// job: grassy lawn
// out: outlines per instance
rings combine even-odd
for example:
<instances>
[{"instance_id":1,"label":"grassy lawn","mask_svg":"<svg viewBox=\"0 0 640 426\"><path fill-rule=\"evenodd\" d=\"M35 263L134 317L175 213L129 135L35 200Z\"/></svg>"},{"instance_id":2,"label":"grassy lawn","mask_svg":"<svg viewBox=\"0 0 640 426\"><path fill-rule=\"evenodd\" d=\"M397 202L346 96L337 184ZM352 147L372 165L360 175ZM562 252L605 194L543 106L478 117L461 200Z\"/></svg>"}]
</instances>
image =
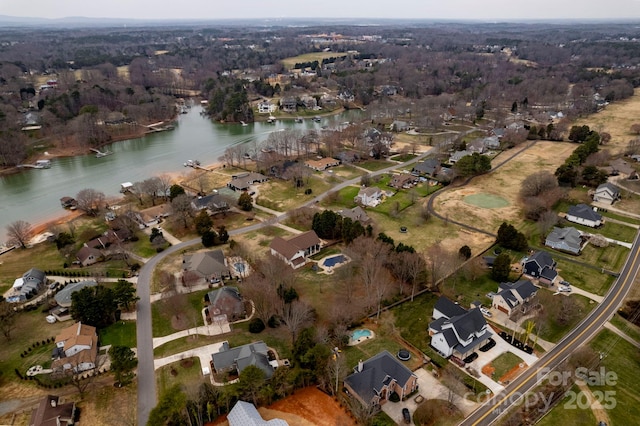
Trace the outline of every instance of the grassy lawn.
<instances>
[{"instance_id":1,"label":"grassy lawn","mask_svg":"<svg viewBox=\"0 0 640 426\"><path fill-rule=\"evenodd\" d=\"M510 352L505 352L497 357L491 362L491 366L495 369L493 374L492 379L497 381L506 374L512 369L524 361L514 354Z\"/></svg>"},{"instance_id":2,"label":"grassy lawn","mask_svg":"<svg viewBox=\"0 0 640 426\"><path fill-rule=\"evenodd\" d=\"M596 247L592 245L587 245L580 255L576 260L601 267L613 271L620 271L629 252L627 248L616 244L612 244L607 247L603 248Z\"/></svg>"},{"instance_id":3,"label":"grassy lawn","mask_svg":"<svg viewBox=\"0 0 640 426\"><path fill-rule=\"evenodd\" d=\"M173 340L155 348L154 351L154 358L161 358L211 344L225 340L226 340L227 335L210 336L198 335L194 335Z\"/></svg>"},{"instance_id":4,"label":"grassy lawn","mask_svg":"<svg viewBox=\"0 0 640 426\"><path fill-rule=\"evenodd\" d=\"M152 257L158 253L156 247L153 246L150 241L150 236L141 231L137 232L138 241L131 243L131 251L136 254L143 257L148 258ZM165 249L168 248L171 244L167 243L161 247Z\"/></svg>"},{"instance_id":5,"label":"grassy lawn","mask_svg":"<svg viewBox=\"0 0 640 426\"><path fill-rule=\"evenodd\" d=\"M137 347L136 334L136 321L119 321L106 328L98 330L100 346L113 345L117 345L131 347Z\"/></svg>"},{"instance_id":6,"label":"grassy lawn","mask_svg":"<svg viewBox=\"0 0 640 426\"><path fill-rule=\"evenodd\" d=\"M322 62L323 59L327 58L338 57L342 57L346 56L346 53L332 52L314 52L312 53L307 53L303 54L293 57L286 58L281 61L286 68L290 69L294 68L295 64L298 63L314 62L315 61Z\"/></svg>"},{"instance_id":7,"label":"grassy lawn","mask_svg":"<svg viewBox=\"0 0 640 426\"><path fill-rule=\"evenodd\" d=\"M438 297L431 293L425 293L415 298L413 302L407 302L391 309L388 314L393 315L395 326L403 339L409 342L433 359L443 367L447 361L432 350L429 345L430 339L428 332L428 326L432 319L433 307Z\"/></svg>"},{"instance_id":8,"label":"grassy lawn","mask_svg":"<svg viewBox=\"0 0 640 426\"><path fill-rule=\"evenodd\" d=\"M591 409L589 408L581 408L576 404L575 409L565 409L565 403L569 400L561 400L561 401L538 422L535 424L542 426L553 426L567 424L590 425L596 425L597 421ZM577 395L580 390L577 386L573 386L571 391L576 393Z\"/></svg>"},{"instance_id":9,"label":"grassy lawn","mask_svg":"<svg viewBox=\"0 0 640 426\"><path fill-rule=\"evenodd\" d=\"M363 171L351 165L343 165L345 164L332 168L334 175L338 176L345 179L345 180L349 180L355 178L364 174Z\"/></svg>"},{"instance_id":10,"label":"grassy lawn","mask_svg":"<svg viewBox=\"0 0 640 426\"><path fill-rule=\"evenodd\" d=\"M488 292L495 292L498 288L498 283L491 278L488 274L481 275L475 280L466 279L462 274L455 274L446 280L441 287L442 293L451 299L460 303L463 307L468 308L472 302L478 300L482 303L487 306L491 304L491 300L485 296Z\"/></svg>"},{"instance_id":11,"label":"grassy lawn","mask_svg":"<svg viewBox=\"0 0 640 426\"><path fill-rule=\"evenodd\" d=\"M417 155L408 153L406 154L402 154L391 157L390 160L401 162L406 162L411 160L417 157Z\"/></svg>"},{"instance_id":12,"label":"grassy lawn","mask_svg":"<svg viewBox=\"0 0 640 426\"><path fill-rule=\"evenodd\" d=\"M558 342L562 337L576 326L596 305L595 303L585 297L575 294L568 296L554 296L548 291L542 294L542 290L538 294L540 302L544 307L544 313L545 323L539 331L539 337L550 342ZM559 320L560 311L568 308L561 302L565 302L557 299L560 297L568 297L572 299L570 304L573 314L564 322Z\"/></svg>"},{"instance_id":13,"label":"grassy lawn","mask_svg":"<svg viewBox=\"0 0 640 426\"><path fill-rule=\"evenodd\" d=\"M326 208L330 207L339 208L352 208L356 206L354 199L357 195L360 189L359 187L355 186L349 186L339 191L332 196L326 197L321 201L320 205Z\"/></svg>"},{"instance_id":14,"label":"grassy lawn","mask_svg":"<svg viewBox=\"0 0 640 426\"><path fill-rule=\"evenodd\" d=\"M356 164L360 167L364 168L371 171L376 171L389 167L393 165L393 163L390 163L385 160L377 160L372 159Z\"/></svg>"},{"instance_id":15,"label":"grassy lawn","mask_svg":"<svg viewBox=\"0 0 640 426\"><path fill-rule=\"evenodd\" d=\"M600 295L604 295L614 281L614 277L610 275L601 273L600 271L591 269L575 263L566 261L556 257L558 272L562 278L579 288L592 293Z\"/></svg>"},{"instance_id":16,"label":"grassy lawn","mask_svg":"<svg viewBox=\"0 0 640 426\"><path fill-rule=\"evenodd\" d=\"M640 343L640 327L630 322L618 314L615 314L610 321L612 325L613 325L621 331L636 341Z\"/></svg>"},{"instance_id":17,"label":"grassy lawn","mask_svg":"<svg viewBox=\"0 0 640 426\"><path fill-rule=\"evenodd\" d=\"M168 389L175 384L179 384L186 388L195 389L202 383L209 380L207 377L203 377L201 371L201 367L199 358L195 357L183 360L167 365L156 370L156 377L158 390L158 394L161 395Z\"/></svg>"},{"instance_id":18,"label":"grassy lawn","mask_svg":"<svg viewBox=\"0 0 640 426\"><path fill-rule=\"evenodd\" d=\"M637 378L640 374L640 354L637 348L604 328L589 345L593 350L606 354L600 365L605 367L606 371L614 372L617 376L617 383L612 386L604 386L592 387L592 391L613 391L616 404L614 408L606 411L613 425L635 424L640 416L640 404L638 404L640 392L640 382Z\"/></svg>"},{"instance_id":19,"label":"grassy lawn","mask_svg":"<svg viewBox=\"0 0 640 426\"><path fill-rule=\"evenodd\" d=\"M631 224L640 225L640 219L638 219L611 212L607 211L608 212L600 211L597 212L602 215L605 219L609 218L617 220Z\"/></svg>"},{"instance_id":20,"label":"grassy lawn","mask_svg":"<svg viewBox=\"0 0 640 426\"><path fill-rule=\"evenodd\" d=\"M167 300L162 300L152 304L151 308L152 312L152 323L153 337L159 337L169 335L177 331L172 327L171 322L171 318L167 314L165 310L167 304Z\"/></svg>"},{"instance_id":21,"label":"grassy lawn","mask_svg":"<svg viewBox=\"0 0 640 426\"><path fill-rule=\"evenodd\" d=\"M376 334L375 338L363 342L355 346L350 346L344 349L343 353L346 357L348 368L354 367L357 365L359 360L365 360L370 358L384 350L388 351L394 356L403 346L398 342L388 337ZM411 361L402 363L408 366L407 367L411 369Z\"/></svg>"},{"instance_id":22,"label":"grassy lawn","mask_svg":"<svg viewBox=\"0 0 640 426\"><path fill-rule=\"evenodd\" d=\"M204 306L203 301L204 295L210 290L206 289L187 294L158 301L152 304L152 319L153 337L159 337L169 335L181 330L187 329L203 325L203 321L201 313ZM171 318L179 314L181 320L175 322L175 328Z\"/></svg>"},{"instance_id":23,"label":"grassy lawn","mask_svg":"<svg viewBox=\"0 0 640 426\"><path fill-rule=\"evenodd\" d=\"M320 194L330 189L333 184L320 174L310 176L307 184L301 188L295 188L291 182L279 181L270 181L261 185L259 194L256 201L256 204L279 211L287 211L293 209L305 202L310 200L318 194ZM311 194L304 194L307 189L311 189Z\"/></svg>"},{"instance_id":24,"label":"grassy lawn","mask_svg":"<svg viewBox=\"0 0 640 426\"><path fill-rule=\"evenodd\" d=\"M28 270L34 267L43 270L57 270L62 269L65 259L56 248L55 244L51 243L42 243L27 249L16 249L1 256L0 271L0 290L3 294L13 283L16 278L20 277Z\"/></svg>"}]
</instances>

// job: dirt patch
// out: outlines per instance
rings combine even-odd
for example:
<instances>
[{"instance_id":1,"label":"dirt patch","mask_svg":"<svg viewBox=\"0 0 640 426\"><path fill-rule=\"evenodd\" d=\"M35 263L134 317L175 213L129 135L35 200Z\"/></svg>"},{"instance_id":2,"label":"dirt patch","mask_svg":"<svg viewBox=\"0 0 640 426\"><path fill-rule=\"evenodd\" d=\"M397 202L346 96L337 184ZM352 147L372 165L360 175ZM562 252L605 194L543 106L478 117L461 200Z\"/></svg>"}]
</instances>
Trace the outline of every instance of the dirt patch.
<instances>
[{"instance_id":1,"label":"dirt patch","mask_svg":"<svg viewBox=\"0 0 640 426\"><path fill-rule=\"evenodd\" d=\"M515 366L500 378L499 377L499 382L502 383L508 383L515 379L518 375L528 367L526 363L523 362L518 365Z\"/></svg>"},{"instance_id":2,"label":"dirt patch","mask_svg":"<svg viewBox=\"0 0 640 426\"><path fill-rule=\"evenodd\" d=\"M187 315L174 315L171 319L171 324L173 329L179 331L188 329L190 325L190 321Z\"/></svg>"},{"instance_id":3,"label":"dirt patch","mask_svg":"<svg viewBox=\"0 0 640 426\"><path fill-rule=\"evenodd\" d=\"M303 426L356 426L357 424L348 411L332 398L314 387L307 387L296 392L292 395L265 408L259 408L259 412L265 420L269 420L277 418L286 420L290 425ZM226 416L207 426L227 426L228 422Z\"/></svg>"},{"instance_id":4,"label":"dirt patch","mask_svg":"<svg viewBox=\"0 0 640 426\"><path fill-rule=\"evenodd\" d=\"M482 367L481 372L488 377L492 377L495 371L495 368L489 363Z\"/></svg>"}]
</instances>

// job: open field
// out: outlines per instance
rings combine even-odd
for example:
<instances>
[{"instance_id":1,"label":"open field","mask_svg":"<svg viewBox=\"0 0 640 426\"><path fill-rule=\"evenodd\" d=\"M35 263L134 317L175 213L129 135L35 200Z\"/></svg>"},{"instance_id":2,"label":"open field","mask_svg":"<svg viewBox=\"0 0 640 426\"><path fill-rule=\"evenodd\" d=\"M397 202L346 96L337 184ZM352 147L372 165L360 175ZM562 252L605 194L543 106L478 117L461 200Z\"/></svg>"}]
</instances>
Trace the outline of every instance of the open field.
<instances>
[{"instance_id":1,"label":"open field","mask_svg":"<svg viewBox=\"0 0 640 426\"><path fill-rule=\"evenodd\" d=\"M548 170L553 171L564 162L564 159L570 155L576 147L576 144L540 141L526 150L496 171L475 178L466 186L448 190L438 197L434 206L437 212L452 219L495 233L503 221L514 223L520 221L522 217L518 199L521 183L526 177L540 170ZM508 201L509 205L505 207L490 209L479 208L465 202L463 198L476 194L486 194L501 197ZM513 154L513 149L502 153L493 161L494 165L500 163L502 159ZM551 149L554 153L553 157L548 154Z\"/></svg>"},{"instance_id":2,"label":"open field","mask_svg":"<svg viewBox=\"0 0 640 426\"><path fill-rule=\"evenodd\" d=\"M582 119L576 121L574 125L587 125L591 128L599 132L607 132L611 134L611 140L605 147L614 153L621 153L631 139L638 137L630 132L630 127L634 124L639 123L640 111L640 90L636 89L633 96L631 98L608 105L605 109L599 112Z\"/></svg>"},{"instance_id":3,"label":"open field","mask_svg":"<svg viewBox=\"0 0 640 426\"><path fill-rule=\"evenodd\" d=\"M335 57L343 57L347 55L346 53L332 52L313 52L300 55L293 57L286 58L281 61L287 69L293 69L296 63L301 63L317 61L320 62L324 59Z\"/></svg>"}]
</instances>

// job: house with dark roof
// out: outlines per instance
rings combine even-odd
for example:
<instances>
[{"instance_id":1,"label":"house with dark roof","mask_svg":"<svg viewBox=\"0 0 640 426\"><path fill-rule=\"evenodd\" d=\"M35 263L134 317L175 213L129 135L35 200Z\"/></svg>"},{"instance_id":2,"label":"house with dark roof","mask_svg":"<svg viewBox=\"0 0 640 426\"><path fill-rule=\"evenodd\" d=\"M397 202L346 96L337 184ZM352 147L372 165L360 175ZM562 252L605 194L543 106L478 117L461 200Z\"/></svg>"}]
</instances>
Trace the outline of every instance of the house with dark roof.
<instances>
[{"instance_id":1,"label":"house with dark roof","mask_svg":"<svg viewBox=\"0 0 640 426\"><path fill-rule=\"evenodd\" d=\"M602 184L597 187L593 196L594 201L612 205L616 201L621 200L621 195L619 189L614 185L608 182L603 184Z\"/></svg>"},{"instance_id":2,"label":"house with dark roof","mask_svg":"<svg viewBox=\"0 0 640 426\"><path fill-rule=\"evenodd\" d=\"M418 388L417 376L386 350L365 361L360 361L354 369L354 373L345 378L344 385L347 390L365 406L380 406L386 403L394 392L402 399Z\"/></svg>"},{"instance_id":3,"label":"house with dark roof","mask_svg":"<svg viewBox=\"0 0 640 426\"><path fill-rule=\"evenodd\" d=\"M391 179L388 185L396 189L407 189L413 186L418 183L419 179L415 176L411 174L395 174Z\"/></svg>"},{"instance_id":4,"label":"house with dark roof","mask_svg":"<svg viewBox=\"0 0 640 426\"><path fill-rule=\"evenodd\" d=\"M520 280L514 283L500 283L497 294L492 297L492 307L501 311L510 316L517 311L524 314L530 310L537 302L536 297L538 289L530 280Z\"/></svg>"},{"instance_id":5,"label":"house with dark roof","mask_svg":"<svg viewBox=\"0 0 640 426\"><path fill-rule=\"evenodd\" d=\"M267 181L268 177L263 175L259 173L252 172L250 173L245 173L233 176L233 179L226 186L235 191L245 191L249 189L250 185Z\"/></svg>"},{"instance_id":6,"label":"house with dark roof","mask_svg":"<svg viewBox=\"0 0 640 426\"><path fill-rule=\"evenodd\" d=\"M227 420L230 426L288 426L288 423L284 420L275 418L270 420L264 420L254 405L251 403L240 400L238 400L227 416Z\"/></svg>"},{"instance_id":7,"label":"house with dark roof","mask_svg":"<svg viewBox=\"0 0 640 426\"><path fill-rule=\"evenodd\" d=\"M17 303L26 301L29 295L34 295L41 291L47 282L47 278L43 271L32 267L19 278L15 279L11 290L6 298L9 303Z\"/></svg>"},{"instance_id":8,"label":"house with dark roof","mask_svg":"<svg viewBox=\"0 0 640 426\"><path fill-rule=\"evenodd\" d=\"M449 159L449 163L451 164L455 164L457 162L462 158L469 155L473 155L471 154L474 153L468 150L460 150L462 151L457 151L452 154Z\"/></svg>"},{"instance_id":9,"label":"house with dark roof","mask_svg":"<svg viewBox=\"0 0 640 426\"><path fill-rule=\"evenodd\" d=\"M298 269L304 265L308 257L313 255L320 251L322 243L315 231L311 230L293 237L287 240L280 237L275 237L272 241L270 245L271 254L281 259L294 269Z\"/></svg>"},{"instance_id":10,"label":"house with dark roof","mask_svg":"<svg viewBox=\"0 0 640 426\"><path fill-rule=\"evenodd\" d=\"M360 205L371 207L375 207L381 202L384 192L380 188L376 187L362 187L359 191L356 197L354 197L354 202Z\"/></svg>"},{"instance_id":11,"label":"house with dark roof","mask_svg":"<svg viewBox=\"0 0 640 426\"><path fill-rule=\"evenodd\" d=\"M435 303L432 316L434 320L436 320L443 317L447 319L467 313L465 309L457 303L455 303L446 297L442 296Z\"/></svg>"},{"instance_id":12,"label":"house with dark roof","mask_svg":"<svg viewBox=\"0 0 640 426\"><path fill-rule=\"evenodd\" d=\"M98 337L96 333L96 328L79 322L64 329L57 335L55 340L56 346L54 349L52 357L54 360L51 367L54 371L61 371L72 370L76 373L89 370L94 369L98 351Z\"/></svg>"},{"instance_id":13,"label":"house with dark roof","mask_svg":"<svg viewBox=\"0 0 640 426\"><path fill-rule=\"evenodd\" d=\"M438 318L429 324L429 334L431 337L431 346L439 352L442 356L447 357L454 355L461 359L465 358L473 352L479 347L487 343L492 334L488 327L485 319L479 308L474 308L467 311L461 307L454 308L455 304L451 301L447 302L442 301L438 306L437 313L435 307L433 316ZM448 314L458 314L449 317Z\"/></svg>"},{"instance_id":14,"label":"house with dark roof","mask_svg":"<svg viewBox=\"0 0 640 426\"><path fill-rule=\"evenodd\" d=\"M222 315L226 316L227 321L232 322L246 317L246 311L244 301L237 287L225 286L208 292L204 297L205 313L208 323L213 322L213 318Z\"/></svg>"},{"instance_id":15,"label":"house with dark roof","mask_svg":"<svg viewBox=\"0 0 640 426\"><path fill-rule=\"evenodd\" d=\"M277 360L269 361L268 348L264 342L260 341L232 348L230 348L228 342L225 341L219 351L212 354L212 365L214 370L217 374L221 374L235 371L239 375L244 369L250 365L254 365L264 372L266 378L270 378L277 367Z\"/></svg>"},{"instance_id":16,"label":"house with dark roof","mask_svg":"<svg viewBox=\"0 0 640 426\"><path fill-rule=\"evenodd\" d=\"M56 293L54 297L55 301L60 307L67 308L71 307L72 303L72 294L86 287L93 287L98 285L95 280L85 280L77 282L73 282L67 285L61 290Z\"/></svg>"},{"instance_id":17,"label":"house with dark roof","mask_svg":"<svg viewBox=\"0 0 640 426\"><path fill-rule=\"evenodd\" d=\"M214 213L228 210L229 206L222 196L216 191L214 193L206 196L199 196L193 199L191 203L194 210L207 210L211 213Z\"/></svg>"},{"instance_id":18,"label":"house with dark roof","mask_svg":"<svg viewBox=\"0 0 640 426\"><path fill-rule=\"evenodd\" d=\"M344 218L348 218L355 222L356 220L362 224L366 224L371 220L362 207L357 206L351 209L345 209L337 211L337 213Z\"/></svg>"},{"instance_id":19,"label":"house with dark roof","mask_svg":"<svg viewBox=\"0 0 640 426\"><path fill-rule=\"evenodd\" d=\"M568 227L564 228L554 227L551 233L546 237L545 244L547 246L557 250L567 252L575 255L579 255L583 247L582 237L582 233L573 227Z\"/></svg>"},{"instance_id":20,"label":"house with dark roof","mask_svg":"<svg viewBox=\"0 0 640 426\"><path fill-rule=\"evenodd\" d=\"M624 160L619 158L610 162L609 166L601 168L605 171L610 175L615 176L620 176L625 179L632 180L637 180L639 176L637 172L634 167Z\"/></svg>"},{"instance_id":21,"label":"house with dark roof","mask_svg":"<svg viewBox=\"0 0 640 426\"><path fill-rule=\"evenodd\" d=\"M595 228L601 226L604 222L602 216L593 208L585 204L578 204L570 207L566 214L565 218L569 221L575 223Z\"/></svg>"},{"instance_id":22,"label":"house with dark roof","mask_svg":"<svg viewBox=\"0 0 640 426\"><path fill-rule=\"evenodd\" d=\"M103 259L103 256L101 251L95 248L89 247L85 245L76 253L76 258L82 266L88 266L96 263Z\"/></svg>"},{"instance_id":23,"label":"house with dark roof","mask_svg":"<svg viewBox=\"0 0 640 426\"><path fill-rule=\"evenodd\" d=\"M429 177L436 177L441 168L441 165L439 160L435 158L428 158L423 161L417 164L413 167L412 172Z\"/></svg>"},{"instance_id":24,"label":"house with dark roof","mask_svg":"<svg viewBox=\"0 0 640 426\"><path fill-rule=\"evenodd\" d=\"M548 252L540 250L534 253L532 256L524 258L522 263L523 269L523 274L533 279L537 279L540 285L553 286L558 276L556 269L557 264L556 263Z\"/></svg>"},{"instance_id":25,"label":"house with dark roof","mask_svg":"<svg viewBox=\"0 0 640 426\"><path fill-rule=\"evenodd\" d=\"M231 276L229 270L223 251L219 249L214 250L199 252L183 256L183 278L185 273L189 274L193 273L207 281L214 279L220 279Z\"/></svg>"},{"instance_id":26,"label":"house with dark roof","mask_svg":"<svg viewBox=\"0 0 640 426\"><path fill-rule=\"evenodd\" d=\"M72 426L75 424L76 416L76 409L75 402L62 403L58 396L48 395L41 399L37 408L33 410L29 423L29 426Z\"/></svg>"}]
</instances>

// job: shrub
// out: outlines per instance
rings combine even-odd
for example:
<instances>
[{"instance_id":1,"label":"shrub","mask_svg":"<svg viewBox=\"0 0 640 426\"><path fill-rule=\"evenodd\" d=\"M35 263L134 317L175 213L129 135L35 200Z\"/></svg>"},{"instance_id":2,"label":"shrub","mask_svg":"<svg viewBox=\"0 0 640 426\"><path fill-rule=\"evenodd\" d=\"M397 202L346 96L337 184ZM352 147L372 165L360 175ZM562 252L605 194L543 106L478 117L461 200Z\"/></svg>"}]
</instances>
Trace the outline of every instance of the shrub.
<instances>
[{"instance_id":1,"label":"shrub","mask_svg":"<svg viewBox=\"0 0 640 426\"><path fill-rule=\"evenodd\" d=\"M257 334L261 332L265 329L265 325L263 321L259 318L255 318L250 321L249 326L248 328L251 333Z\"/></svg>"}]
</instances>

